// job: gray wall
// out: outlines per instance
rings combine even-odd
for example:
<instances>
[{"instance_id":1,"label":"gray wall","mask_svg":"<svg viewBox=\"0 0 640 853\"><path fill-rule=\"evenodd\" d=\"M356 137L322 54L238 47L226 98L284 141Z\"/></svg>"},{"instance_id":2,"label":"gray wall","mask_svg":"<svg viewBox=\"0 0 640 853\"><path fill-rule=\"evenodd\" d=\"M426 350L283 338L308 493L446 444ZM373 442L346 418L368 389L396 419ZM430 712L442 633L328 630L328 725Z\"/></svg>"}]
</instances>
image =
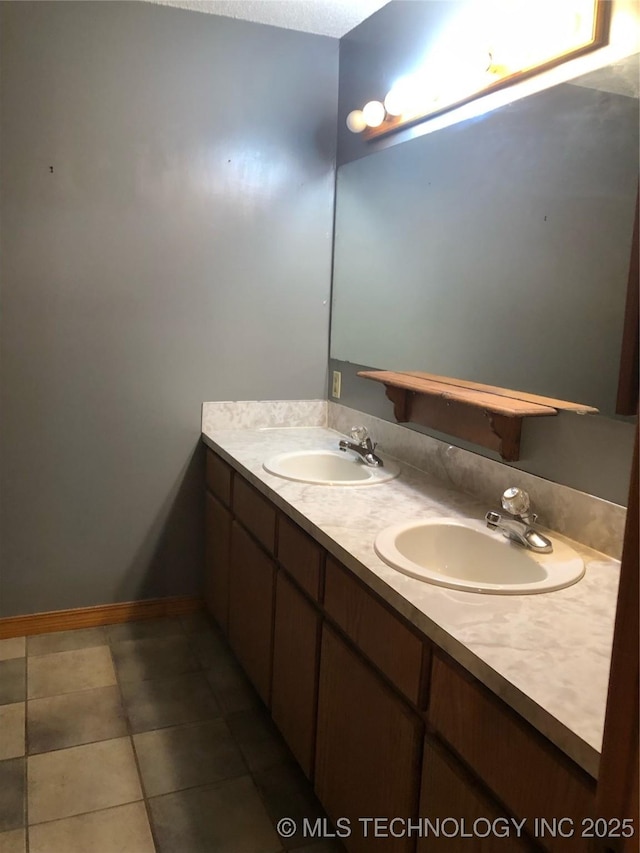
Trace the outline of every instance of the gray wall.
<instances>
[{"instance_id":1,"label":"gray wall","mask_svg":"<svg viewBox=\"0 0 640 853\"><path fill-rule=\"evenodd\" d=\"M0 616L198 591L202 555L200 406L203 399L318 398L325 393L332 227L338 44L336 40L142 3L2 3L1 401L1 511Z\"/></svg>"},{"instance_id":2,"label":"gray wall","mask_svg":"<svg viewBox=\"0 0 640 853\"><path fill-rule=\"evenodd\" d=\"M398 157L418 132L411 129L371 143L345 129L345 118L349 111L387 92L396 79L412 70L428 50L430 45L450 20L463 11L468 0L399 0L382 8L340 41L340 85L338 119L338 164L345 164L395 145ZM598 416L581 420L571 417L562 416L525 425L521 460L516 466L551 480L569 485L619 503L626 503L634 433L633 424ZM355 376L359 361L365 362L365 357L352 352L346 361L331 361L330 368L343 370L342 404L393 420L392 408L386 399L383 386ZM424 430L444 440L488 456L489 452L447 436ZM420 222L420 210L402 210L402 215ZM395 294L398 290L401 267L392 282ZM423 363L412 368L429 370ZM373 367L386 368L390 365L377 363ZM384 236L376 242L384 247Z\"/></svg>"}]
</instances>

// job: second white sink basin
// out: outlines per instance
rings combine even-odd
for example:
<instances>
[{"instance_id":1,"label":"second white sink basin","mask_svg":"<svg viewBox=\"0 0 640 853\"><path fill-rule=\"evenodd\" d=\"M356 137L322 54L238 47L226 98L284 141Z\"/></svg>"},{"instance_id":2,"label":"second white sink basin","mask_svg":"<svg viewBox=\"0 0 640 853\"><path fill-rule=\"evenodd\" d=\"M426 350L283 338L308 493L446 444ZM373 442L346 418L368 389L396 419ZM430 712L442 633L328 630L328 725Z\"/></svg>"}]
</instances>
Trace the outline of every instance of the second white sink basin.
<instances>
[{"instance_id":1,"label":"second white sink basin","mask_svg":"<svg viewBox=\"0 0 640 853\"><path fill-rule=\"evenodd\" d=\"M262 463L266 471L277 476L292 480L325 485L348 486L360 486L386 482L398 476L399 469L390 462L384 460L384 466L380 468L368 466L351 452L324 450L315 451L297 451L280 454Z\"/></svg>"},{"instance_id":2,"label":"second white sink basin","mask_svg":"<svg viewBox=\"0 0 640 853\"><path fill-rule=\"evenodd\" d=\"M408 575L430 583L455 589L484 593L503 594L527 594L553 591L576 583L584 574L583 559L566 543L553 538L553 552L549 554L535 553L507 539L499 532L490 531L482 522L441 518L415 521L392 526L382 531L375 540L375 550L379 557L390 566Z\"/></svg>"}]
</instances>

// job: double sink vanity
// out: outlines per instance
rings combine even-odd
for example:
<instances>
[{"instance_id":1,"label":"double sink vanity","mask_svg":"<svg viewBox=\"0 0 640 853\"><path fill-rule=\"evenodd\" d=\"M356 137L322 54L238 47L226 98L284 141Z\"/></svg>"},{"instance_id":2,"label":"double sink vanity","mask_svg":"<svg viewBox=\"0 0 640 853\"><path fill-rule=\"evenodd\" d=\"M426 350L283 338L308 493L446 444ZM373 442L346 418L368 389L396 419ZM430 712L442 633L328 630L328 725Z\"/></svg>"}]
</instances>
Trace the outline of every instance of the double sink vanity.
<instances>
[{"instance_id":1,"label":"double sink vanity","mask_svg":"<svg viewBox=\"0 0 640 853\"><path fill-rule=\"evenodd\" d=\"M229 415L232 404L214 404L202 423L206 455L206 598L208 606L333 822L346 818L352 831L342 840L348 851L527 850L585 850L584 824L592 815L605 708L618 575L617 560L534 526L524 503L519 514L500 511L500 491L491 508L436 476L386 455L359 433L355 443L326 425L326 404L262 416L257 403L250 417ZM445 818L468 822L505 818L524 822L521 832L464 839L419 831L366 835L362 818L430 820L432 828ZM540 830L540 819L572 821L573 836ZM537 549L526 548L512 540L515 520L518 532L535 529Z\"/></svg>"}]
</instances>

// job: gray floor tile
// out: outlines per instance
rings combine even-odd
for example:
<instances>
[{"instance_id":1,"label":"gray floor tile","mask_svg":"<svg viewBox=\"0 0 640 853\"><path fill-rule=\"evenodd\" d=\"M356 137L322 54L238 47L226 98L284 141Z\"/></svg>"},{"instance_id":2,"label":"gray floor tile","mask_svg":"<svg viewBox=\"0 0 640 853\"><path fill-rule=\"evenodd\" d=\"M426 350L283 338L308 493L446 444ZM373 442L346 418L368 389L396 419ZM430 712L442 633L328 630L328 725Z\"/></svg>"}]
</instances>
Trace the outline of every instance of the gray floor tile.
<instances>
[{"instance_id":1,"label":"gray floor tile","mask_svg":"<svg viewBox=\"0 0 640 853\"><path fill-rule=\"evenodd\" d=\"M0 705L24 701L26 694L26 675L25 658L16 658L3 661L0 661Z\"/></svg>"},{"instance_id":2,"label":"gray floor tile","mask_svg":"<svg viewBox=\"0 0 640 853\"><path fill-rule=\"evenodd\" d=\"M177 635L163 638L153 638L114 642L111 647L120 682L165 678L198 670L200 666L192 653L185 635Z\"/></svg>"},{"instance_id":3,"label":"gray floor tile","mask_svg":"<svg viewBox=\"0 0 640 853\"><path fill-rule=\"evenodd\" d=\"M235 660L233 654L220 634L211 630L200 631L189 635L189 642L197 658L204 669L208 669L231 662Z\"/></svg>"},{"instance_id":4,"label":"gray floor tile","mask_svg":"<svg viewBox=\"0 0 640 853\"><path fill-rule=\"evenodd\" d=\"M129 804L33 826L29 830L29 853L117 853L156 853L144 803L137 802Z\"/></svg>"},{"instance_id":5,"label":"gray floor tile","mask_svg":"<svg viewBox=\"0 0 640 853\"><path fill-rule=\"evenodd\" d=\"M122 690L125 707L133 732L141 732L174 725L219 717L221 712L213 694L211 687L201 672L194 672L168 679L150 680L122 683Z\"/></svg>"},{"instance_id":6,"label":"gray floor tile","mask_svg":"<svg viewBox=\"0 0 640 853\"><path fill-rule=\"evenodd\" d=\"M0 832L0 853L25 853L26 849L26 831L23 829L17 829L6 832Z\"/></svg>"},{"instance_id":7,"label":"gray floor tile","mask_svg":"<svg viewBox=\"0 0 640 853\"><path fill-rule=\"evenodd\" d=\"M304 818L313 823L316 819L325 817L325 813L315 795L311 785L298 766L293 763L287 764L280 764L268 770L254 774L254 780L274 825L283 817L293 818L299 830L291 837L282 840L282 846L289 850L309 842L302 830Z\"/></svg>"},{"instance_id":8,"label":"gray floor tile","mask_svg":"<svg viewBox=\"0 0 640 853\"><path fill-rule=\"evenodd\" d=\"M27 737L29 754L34 754L104 740L126 736L128 732L125 716L117 686L110 686L53 696L29 701L27 717Z\"/></svg>"},{"instance_id":9,"label":"gray floor tile","mask_svg":"<svg viewBox=\"0 0 640 853\"><path fill-rule=\"evenodd\" d=\"M246 771L246 765L226 725L222 719L170 728L166 728L134 735L134 743L146 795L151 797L195 786L210 784L221 780L243 775Z\"/></svg>"},{"instance_id":10,"label":"gray floor tile","mask_svg":"<svg viewBox=\"0 0 640 853\"><path fill-rule=\"evenodd\" d=\"M250 777L241 777L209 788L198 788L166 795L150 800L151 814L160 853L241 853L277 853L283 848L270 822Z\"/></svg>"},{"instance_id":11,"label":"gray floor tile","mask_svg":"<svg viewBox=\"0 0 640 853\"><path fill-rule=\"evenodd\" d=\"M26 637L17 637L17 638L0 639L0 661L23 657L26 655Z\"/></svg>"},{"instance_id":12,"label":"gray floor tile","mask_svg":"<svg viewBox=\"0 0 640 853\"><path fill-rule=\"evenodd\" d=\"M235 713L226 717L226 721L251 771L256 772L268 769L279 763L292 761L292 756L280 734L265 710L261 709L254 709Z\"/></svg>"},{"instance_id":13,"label":"gray floor tile","mask_svg":"<svg viewBox=\"0 0 640 853\"><path fill-rule=\"evenodd\" d=\"M130 738L120 738L36 755L28 757L28 807L30 824L46 822L141 800L142 794Z\"/></svg>"},{"instance_id":14,"label":"gray floor tile","mask_svg":"<svg viewBox=\"0 0 640 853\"><path fill-rule=\"evenodd\" d=\"M25 702L0 705L0 760L23 756L25 752Z\"/></svg>"},{"instance_id":15,"label":"gray floor tile","mask_svg":"<svg viewBox=\"0 0 640 853\"><path fill-rule=\"evenodd\" d=\"M179 618L183 629L187 634L191 634L209 631L216 628L214 620L204 611L201 611Z\"/></svg>"},{"instance_id":16,"label":"gray floor tile","mask_svg":"<svg viewBox=\"0 0 640 853\"><path fill-rule=\"evenodd\" d=\"M237 663L229 661L225 661L206 671L205 675L212 687L222 711L225 715L248 709L264 707L255 691Z\"/></svg>"},{"instance_id":17,"label":"gray floor tile","mask_svg":"<svg viewBox=\"0 0 640 853\"><path fill-rule=\"evenodd\" d=\"M25 826L25 758L16 758L0 762L0 832L17 829Z\"/></svg>"},{"instance_id":18,"label":"gray floor tile","mask_svg":"<svg viewBox=\"0 0 640 853\"><path fill-rule=\"evenodd\" d=\"M109 641L113 643L125 641L158 638L182 634L183 630L180 620L176 618L155 618L110 625L105 628Z\"/></svg>"},{"instance_id":19,"label":"gray floor tile","mask_svg":"<svg viewBox=\"0 0 640 853\"><path fill-rule=\"evenodd\" d=\"M71 630L31 636L27 638L27 655L44 655L59 652L106 645L107 639L103 627Z\"/></svg>"},{"instance_id":20,"label":"gray floor tile","mask_svg":"<svg viewBox=\"0 0 640 853\"><path fill-rule=\"evenodd\" d=\"M113 685L117 682L108 645L56 653L28 658L27 692L29 699Z\"/></svg>"}]
</instances>

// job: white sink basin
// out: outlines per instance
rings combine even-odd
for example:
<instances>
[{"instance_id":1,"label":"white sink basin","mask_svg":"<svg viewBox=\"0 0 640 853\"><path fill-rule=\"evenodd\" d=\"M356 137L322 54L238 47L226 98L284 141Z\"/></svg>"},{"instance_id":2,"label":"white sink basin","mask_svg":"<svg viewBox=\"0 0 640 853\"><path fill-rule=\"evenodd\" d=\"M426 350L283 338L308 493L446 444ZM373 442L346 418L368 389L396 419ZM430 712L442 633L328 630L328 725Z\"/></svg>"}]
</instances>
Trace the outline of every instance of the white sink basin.
<instances>
[{"instance_id":1,"label":"white sink basin","mask_svg":"<svg viewBox=\"0 0 640 853\"><path fill-rule=\"evenodd\" d=\"M284 453L271 458L263 464L264 469L270 473L283 478L298 481L325 485L354 486L372 485L385 482L398 476L399 468L386 460L382 468L369 467L351 452L324 450L316 451L297 451Z\"/></svg>"},{"instance_id":2,"label":"white sink basin","mask_svg":"<svg viewBox=\"0 0 640 853\"><path fill-rule=\"evenodd\" d=\"M484 523L473 520L463 522L457 519L441 519L417 520L392 526L382 531L375 540L375 550L379 557L390 566L412 577L434 584L460 590L496 594L528 594L553 591L576 583L584 575L584 564L580 556L565 543L553 538L553 552L549 554L535 553L505 538L502 533L487 529Z\"/></svg>"}]
</instances>

